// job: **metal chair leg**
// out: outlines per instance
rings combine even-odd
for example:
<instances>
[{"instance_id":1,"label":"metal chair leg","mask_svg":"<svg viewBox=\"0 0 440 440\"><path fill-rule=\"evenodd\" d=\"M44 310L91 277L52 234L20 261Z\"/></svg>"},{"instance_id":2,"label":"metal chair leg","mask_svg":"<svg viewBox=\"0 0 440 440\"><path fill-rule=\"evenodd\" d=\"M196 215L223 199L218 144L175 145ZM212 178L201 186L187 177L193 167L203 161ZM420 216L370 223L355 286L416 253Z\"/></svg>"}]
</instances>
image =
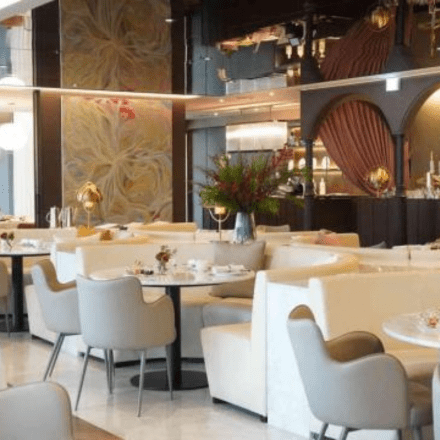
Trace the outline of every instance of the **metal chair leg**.
<instances>
[{"instance_id":1,"label":"metal chair leg","mask_svg":"<svg viewBox=\"0 0 440 440\"><path fill-rule=\"evenodd\" d=\"M167 371L167 375L169 387L170 395L170 399L173 400L173 385L171 371L171 345L167 345L166 348L166 357Z\"/></svg>"},{"instance_id":2,"label":"metal chair leg","mask_svg":"<svg viewBox=\"0 0 440 440\"><path fill-rule=\"evenodd\" d=\"M109 352L109 359L110 367L112 392L114 391L115 381L115 368L114 357L114 353L112 349L110 349Z\"/></svg>"},{"instance_id":3,"label":"metal chair leg","mask_svg":"<svg viewBox=\"0 0 440 440\"><path fill-rule=\"evenodd\" d=\"M75 411L77 411L80 398L83 386L86 371L90 352L91 348L92 347L88 346L86 352L83 365L83 368L80 381L77 397L75 407Z\"/></svg>"},{"instance_id":4,"label":"metal chair leg","mask_svg":"<svg viewBox=\"0 0 440 440\"><path fill-rule=\"evenodd\" d=\"M323 424L318 437L318 440L324 440L325 436L325 434L329 425L328 423L323 423Z\"/></svg>"},{"instance_id":5,"label":"metal chair leg","mask_svg":"<svg viewBox=\"0 0 440 440\"><path fill-rule=\"evenodd\" d=\"M350 429L348 428L343 428L343 429L339 438L339 440L346 440L349 432L350 432Z\"/></svg>"},{"instance_id":6,"label":"metal chair leg","mask_svg":"<svg viewBox=\"0 0 440 440\"><path fill-rule=\"evenodd\" d=\"M106 371L106 375L107 383L109 394L112 394L113 390L112 384L112 380L111 375L112 375L111 368L109 352L111 350L107 349L103 349L104 354L104 358Z\"/></svg>"},{"instance_id":7,"label":"metal chair leg","mask_svg":"<svg viewBox=\"0 0 440 440\"><path fill-rule=\"evenodd\" d=\"M51 377L53 373L54 368L60 353L66 334L62 333L60 342L58 345L56 353L51 365L49 373L49 377Z\"/></svg>"},{"instance_id":8,"label":"metal chair leg","mask_svg":"<svg viewBox=\"0 0 440 440\"><path fill-rule=\"evenodd\" d=\"M418 427L413 427L412 430L412 434L413 440L423 440L422 429L419 425Z\"/></svg>"},{"instance_id":9,"label":"metal chair leg","mask_svg":"<svg viewBox=\"0 0 440 440\"><path fill-rule=\"evenodd\" d=\"M137 416L139 417L141 416L142 404L143 389L144 381L145 358L146 356L145 351L141 351L140 375L139 381L138 402L138 412Z\"/></svg>"},{"instance_id":10,"label":"metal chair leg","mask_svg":"<svg viewBox=\"0 0 440 440\"><path fill-rule=\"evenodd\" d=\"M61 346L64 340L65 335L61 333L57 336L57 338L54 344L50 358L43 377L43 381L45 381L49 375L50 376L51 376L61 348Z\"/></svg>"}]
</instances>

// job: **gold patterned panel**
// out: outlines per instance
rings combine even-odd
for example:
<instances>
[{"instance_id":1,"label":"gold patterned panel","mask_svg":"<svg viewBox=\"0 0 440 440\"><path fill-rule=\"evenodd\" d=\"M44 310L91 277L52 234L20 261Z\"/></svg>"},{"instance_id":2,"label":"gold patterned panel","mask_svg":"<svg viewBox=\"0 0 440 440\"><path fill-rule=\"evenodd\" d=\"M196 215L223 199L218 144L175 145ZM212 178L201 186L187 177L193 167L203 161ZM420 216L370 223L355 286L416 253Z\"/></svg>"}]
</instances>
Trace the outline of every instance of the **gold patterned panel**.
<instances>
[{"instance_id":1,"label":"gold patterned panel","mask_svg":"<svg viewBox=\"0 0 440 440\"><path fill-rule=\"evenodd\" d=\"M171 92L171 42L169 25L164 19L170 16L169 0L61 0L62 54L62 86L67 87L155 92Z\"/></svg>"},{"instance_id":2,"label":"gold patterned panel","mask_svg":"<svg viewBox=\"0 0 440 440\"><path fill-rule=\"evenodd\" d=\"M76 190L87 181L93 181L103 193L103 200L99 207L101 220L107 222L151 221L155 216L165 220L172 220L171 155L171 103L166 105L162 102L142 100L94 99L75 97L63 97L63 104L63 188L65 205L76 206ZM85 222L84 212L81 220ZM82 212L80 206L77 211Z\"/></svg>"},{"instance_id":3,"label":"gold patterned panel","mask_svg":"<svg viewBox=\"0 0 440 440\"><path fill-rule=\"evenodd\" d=\"M154 216L166 220L172 220L171 110L171 102L141 100L91 99L75 97L63 97L62 104L63 204L76 206L75 191L88 180L94 182L102 191L104 199L95 215L105 222L150 221ZM157 92L171 92L171 42L169 25L164 21L170 14L169 0L61 0L61 47L62 85L66 87ZM82 208L78 207L81 217L79 221L86 221Z\"/></svg>"}]
</instances>

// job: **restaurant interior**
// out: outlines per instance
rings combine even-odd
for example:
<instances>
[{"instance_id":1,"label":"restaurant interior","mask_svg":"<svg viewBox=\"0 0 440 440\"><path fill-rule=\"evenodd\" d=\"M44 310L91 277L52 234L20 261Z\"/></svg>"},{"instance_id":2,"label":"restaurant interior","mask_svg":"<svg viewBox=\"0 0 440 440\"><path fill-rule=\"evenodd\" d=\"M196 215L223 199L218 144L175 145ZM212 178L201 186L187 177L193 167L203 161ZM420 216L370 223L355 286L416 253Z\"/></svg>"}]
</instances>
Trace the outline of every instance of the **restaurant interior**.
<instances>
[{"instance_id":1,"label":"restaurant interior","mask_svg":"<svg viewBox=\"0 0 440 440\"><path fill-rule=\"evenodd\" d=\"M0 440L127 439L197 439L440 440L440 304L438 300L440 268L440 3L433 0L293 0L289 2L254 0L11 0L0 2Z\"/></svg>"}]
</instances>

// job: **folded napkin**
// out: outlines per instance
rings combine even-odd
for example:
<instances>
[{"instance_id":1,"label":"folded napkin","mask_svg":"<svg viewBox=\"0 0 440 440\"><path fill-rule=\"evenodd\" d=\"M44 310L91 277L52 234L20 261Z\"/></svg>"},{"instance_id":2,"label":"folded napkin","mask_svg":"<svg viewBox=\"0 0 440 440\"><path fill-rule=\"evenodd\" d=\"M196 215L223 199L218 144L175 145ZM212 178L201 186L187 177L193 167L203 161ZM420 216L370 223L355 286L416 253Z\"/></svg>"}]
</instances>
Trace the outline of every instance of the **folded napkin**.
<instances>
[{"instance_id":1,"label":"folded napkin","mask_svg":"<svg viewBox=\"0 0 440 440\"><path fill-rule=\"evenodd\" d=\"M212 269L213 274L221 274L235 272L239 272L244 271L246 270L244 266L243 265L239 265L229 264L230 265L222 266L213 266Z\"/></svg>"},{"instance_id":2,"label":"folded napkin","mask_svg":"<svg viewBox=\"0 0 440 440\"><path fill-rule=\"evenodd\" d=\"M41 239L31 239L23 238L22 240L21 238L20 244L21 246L28 247L40 248L40 247L42 243Z\"/></svg>"}]
</instances>

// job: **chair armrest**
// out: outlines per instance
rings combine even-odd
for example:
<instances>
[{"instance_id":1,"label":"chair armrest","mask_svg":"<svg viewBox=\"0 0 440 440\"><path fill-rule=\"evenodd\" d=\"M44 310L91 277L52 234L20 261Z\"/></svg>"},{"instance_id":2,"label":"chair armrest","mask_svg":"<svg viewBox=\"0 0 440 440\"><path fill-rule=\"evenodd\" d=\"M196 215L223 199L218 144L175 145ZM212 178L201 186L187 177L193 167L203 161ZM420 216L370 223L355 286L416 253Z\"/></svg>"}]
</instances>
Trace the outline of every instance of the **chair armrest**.
<instances>
[{"instance_id":1,"label":"chair armrest","mask_svg":"<svg viewBox=\"0 0 440 440\"><path fill-rule=\"evenodd\" d=\"M384 352L384 348L380 339L375 335L371 333L362 331L352 331L328 341L326 341L326 347L331 358L336 361L345 362L353 360L372 354Z\"/></svg>"}]
</instances>

